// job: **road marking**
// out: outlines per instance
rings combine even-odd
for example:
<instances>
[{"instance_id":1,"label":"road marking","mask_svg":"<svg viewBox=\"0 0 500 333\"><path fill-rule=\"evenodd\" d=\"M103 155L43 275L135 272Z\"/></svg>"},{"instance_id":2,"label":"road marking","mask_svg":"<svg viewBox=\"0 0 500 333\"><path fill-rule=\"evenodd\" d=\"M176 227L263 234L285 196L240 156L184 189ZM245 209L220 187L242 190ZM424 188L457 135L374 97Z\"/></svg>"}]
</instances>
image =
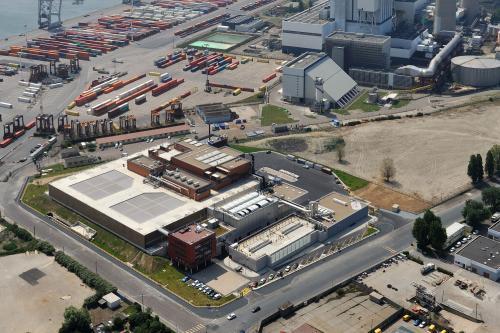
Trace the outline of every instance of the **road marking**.
<instances>
[{"instance_id":1,"label":"road marking","mask_svg":"<svg viewBox=\"0 0 500 333\"><path fill-rule=\"evenodd\" d=\"M241 293L241 294L243 297L247 295L251 292L251 289L247 287L243 289Z\"/></svg>"},{"instance_id":2,"label":"road marking","mask_svg":"<svg viewBox=\"0 0 500 333\"><path fill-rule=\"evenodd\" d=\"M389 247L385 246L383 248L393 254L397 254L399 252Z\"/></svg>"},{"instance_id":3,"label":"road marking","mask_svg":"<svg viewBox=\"0 0 500 333\"><path fill-rule=\"evenodd\" d=\"M199 332L206 327L202 324L199 324L195 326L190 329L185 331L185 333L195 333Z\"/></svg>"}]
</instances>

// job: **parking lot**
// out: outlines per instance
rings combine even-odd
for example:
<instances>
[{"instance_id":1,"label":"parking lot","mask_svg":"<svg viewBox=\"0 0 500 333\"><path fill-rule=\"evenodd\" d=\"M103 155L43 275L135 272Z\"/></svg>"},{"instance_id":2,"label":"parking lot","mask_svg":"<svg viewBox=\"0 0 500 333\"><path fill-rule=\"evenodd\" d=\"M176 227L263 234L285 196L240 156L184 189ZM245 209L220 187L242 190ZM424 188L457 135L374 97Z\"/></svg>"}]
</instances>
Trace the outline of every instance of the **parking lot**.
<instances>
[{"instance_id":1,"label":"parking lot","mask_svg":"<svg viewBox=\"0 0 500 333\"><path fill-rule=\"evenodd\" d=\"M211 288L215 290L219 293L225 296L234 292L248 284L249 280L237 273L233 271L227 269L221 265L214 263L205 269L193 275L193 279L201 281Z\"/></svg>"},{"instance_id":2,"label":"parking lot","mask_svg":"<svg viewBox=\"0 0 500 333\"><path fill-rule=\"evenodd\" d=\"M344 194L346 194L346 190L341 185L336 183L335 177L313 168L309 167L305 168L304 165L289 159L284 155L272 152L268 154L264 152L254 153L255 159L255 166L256 172L262 176L267 176L269 175L261 170L263 168L269 168L277 171L281 170L285 170L298 176L294 182L290 182L285 179L282 179L283 182L305 191L305 193L293 201L299 204L306 204L310 201L317 200L333 191Z\"/></svg>"},{"instance_id":3,"label":"parking lot","mask_svg":"<svg viewBox=\"0 0 500 333\"><path fill-rule=\"evenodd\" d=\"M23 253L0 258L0 274L2 278L0 282L0 293L1 297L0 308L0 332L5 333L33 332L40 333L50 333L57 332L63 321L64 309L72 305L78 308L82 306L84 299L95 292L84 285L77 276L55 263L54 258L41 254L31 254L27 255Z\"/></svg>"}]
</instances>

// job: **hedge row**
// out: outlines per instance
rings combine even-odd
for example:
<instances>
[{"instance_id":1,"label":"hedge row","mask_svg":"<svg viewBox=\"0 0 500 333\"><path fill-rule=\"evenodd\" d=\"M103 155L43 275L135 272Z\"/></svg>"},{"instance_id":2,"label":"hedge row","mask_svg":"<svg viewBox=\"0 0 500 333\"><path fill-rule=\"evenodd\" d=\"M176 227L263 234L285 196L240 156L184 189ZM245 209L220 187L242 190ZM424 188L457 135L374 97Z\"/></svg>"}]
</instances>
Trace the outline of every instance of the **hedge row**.
<instances>
[{"instance_id":1,"label":"hedge row","mask_svg":"<svg viewBox=\"0 0 500 333\"><path fill-rule=\"evenodd\" d=\"M75 274L87 285L92 288L96 290L95 294L87 298L84 302L84 306L89 307L95 307L99 299L103 296L111 292L116 292L117 288L72 258L63 252L58 250L55 254L55 259L59 264Z\"/></svg>"},{"instance_id":2,"label":"hedge row","mask_svg":"<svg viewBox=\"0 0 500 333\"><path fill-rule=\"evenodd\" d=\"M55 249L50 243L35 238L26 230L20 227L16 224L11 224L4 220L5 219L0 219L0 224L4 225L8 231L12 233L21 240L29 243L22 247L15 247L10 246L10 249L3 247L6 252L2 253L2 256L11 255L25 252L30 251L37 250L45 254L50 256L54 255Z\"/></svg>"}]
</instances>

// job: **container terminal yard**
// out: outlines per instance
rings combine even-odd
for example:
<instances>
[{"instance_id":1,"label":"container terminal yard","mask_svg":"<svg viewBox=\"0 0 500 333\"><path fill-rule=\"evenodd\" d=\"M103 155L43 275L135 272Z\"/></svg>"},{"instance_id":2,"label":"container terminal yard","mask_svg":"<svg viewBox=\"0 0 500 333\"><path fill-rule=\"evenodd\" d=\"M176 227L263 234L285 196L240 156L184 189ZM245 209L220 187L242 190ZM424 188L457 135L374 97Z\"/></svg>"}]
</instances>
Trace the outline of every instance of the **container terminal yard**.
<instances>
[{"instance_id":1,"label":"container terminal yard","mask_svg":"<svg viewBox=\"0 0 500 333\"><path fill-rule=\"evenodd\" d=\"M40 29L4 39L0 45L0 182L0 214L67 253L117 287L117 294L101 298L102 308L90 310L96 333L111 323L114 316L126 309L112 309L111 302L136 302L152 311L175 332L260 332L279 323L284 332L320 331L318 327L351 327L350 331L383 332L453 332L478 323L460 297L425 305L418 296L427 289L412 281L417 296L400 304L396 276L378 290L362 281L374 283L378 272L413 257L417 263L425 254L416 250L412 232L413 221L432 205L444 228L460 221L465 200L480 198L481 192L469 185L463 194L431 202L406 187L403 161L415 156L396 159L397 174L385 179L359 178L364 166L373 162L351 153L355 148L369 150L369 143L353 140L358 131L376 126L370 122L400 119L396 126L410 126L408 122L432 121L461 102L483 100L496 105L500 73L500 28L487 6L480 9L471 1L352 0L318 1L258 0L134 0L60 23L56 15L39 10ZM441 250L424 268L437 269L422 280L446 288L455 274L474 281L474 246L489 231L460 228L460 239L469 257L460 259L454 248ZM320 324L301 315L324 298L340 302L362 292L363 304L390 304L395 314L377 315L356 305L347 311L359 311L357 322L325 317ZM476 327L498 327L485 306L479 306L485 323ZM58 0L39 0L40 5L58 4ZM410 318L419 324L401 329ZM491 296L496 288L483 282ZM370 194L367 188L381 191Z\"/></svg>"}]
</instances>

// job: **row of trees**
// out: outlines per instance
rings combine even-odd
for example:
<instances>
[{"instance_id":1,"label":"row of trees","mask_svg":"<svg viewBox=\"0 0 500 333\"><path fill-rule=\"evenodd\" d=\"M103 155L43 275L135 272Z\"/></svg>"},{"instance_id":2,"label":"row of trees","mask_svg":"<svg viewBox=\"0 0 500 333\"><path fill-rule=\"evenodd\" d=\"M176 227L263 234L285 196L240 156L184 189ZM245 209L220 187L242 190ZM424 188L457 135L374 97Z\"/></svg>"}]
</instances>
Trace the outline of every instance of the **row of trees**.
<instances>
[{"instance_id":1,"label":"row of trees","mask_svg":"<svg viewBox=\"0 0 500 333\"><path fill-rule=\"evenodd\" d=\"M96 290L95 294L85 299L84 306L89 307L95 307L99 299L106 294L112 292L116 292L117 288L92 271L61 251L57 251L55 254L55 259L59 264L75 274L87 285L92 288Z\"/></svg>"},{"instance_id":2,"label":"row of trees","mask_svg":"<svg viewBox=\"0 0 500 333\"><path fill-rule=\"evenodd\" d=\"M466 223L474 228L476 228L486 219L494 212L500 211L500 188L494 187L490 187L482 190L482 200L480 201L470 200L466 201L465 205L462 211L462 214L464 218Z\"/></svg>"},{"instance_id":3,"label":"row of trees","mask_svg":"<svg viewBox=\"0 0 500 333\"><path fill-rule=\"evenodd\" d=\"M2 253L2 255L10 255L18 253L22 253L28 251L32 251L37 250L45 254L50 256L54 255L55 249L50 243L37 239L31 235L28 231L20 227L16 224L11 224L7 222L3 219L0 219L0 225L4 225L3 226L16 237L24 242L23 246L18 246L13 242L9 243L2 248L7 252Z\"/></svg>"},{"instance_id":4,"label":"row of trees","mask_svg":"<svg viewBox=\"0 0 500 333\"><path fill-rule=\"evenodd\" d=\"M442 226L441 219L435 215L431 210L427 210L422 218L421 217L417 218L414 224L412 232L415 239L416 239L418 248L423 249L427 248L430 244L435 250L441 251L446 241L447 237L445 228Z\"/></svg>"},{"instance_id":5,"label":"row of trees","mask_svg":"<svg viewBox=\"0 0 500 333\"><path fill-rule=\"evenodd\" d=\"M487 153L485 162L483 168L483 162L481 154L471 155L470 157L467 169L467 174L471 179L472 183L476 183L483 180L485 173L490 178L494 177L496 174L500 173L500 145L494 145Z\"/></svg>"}]
</instances>

